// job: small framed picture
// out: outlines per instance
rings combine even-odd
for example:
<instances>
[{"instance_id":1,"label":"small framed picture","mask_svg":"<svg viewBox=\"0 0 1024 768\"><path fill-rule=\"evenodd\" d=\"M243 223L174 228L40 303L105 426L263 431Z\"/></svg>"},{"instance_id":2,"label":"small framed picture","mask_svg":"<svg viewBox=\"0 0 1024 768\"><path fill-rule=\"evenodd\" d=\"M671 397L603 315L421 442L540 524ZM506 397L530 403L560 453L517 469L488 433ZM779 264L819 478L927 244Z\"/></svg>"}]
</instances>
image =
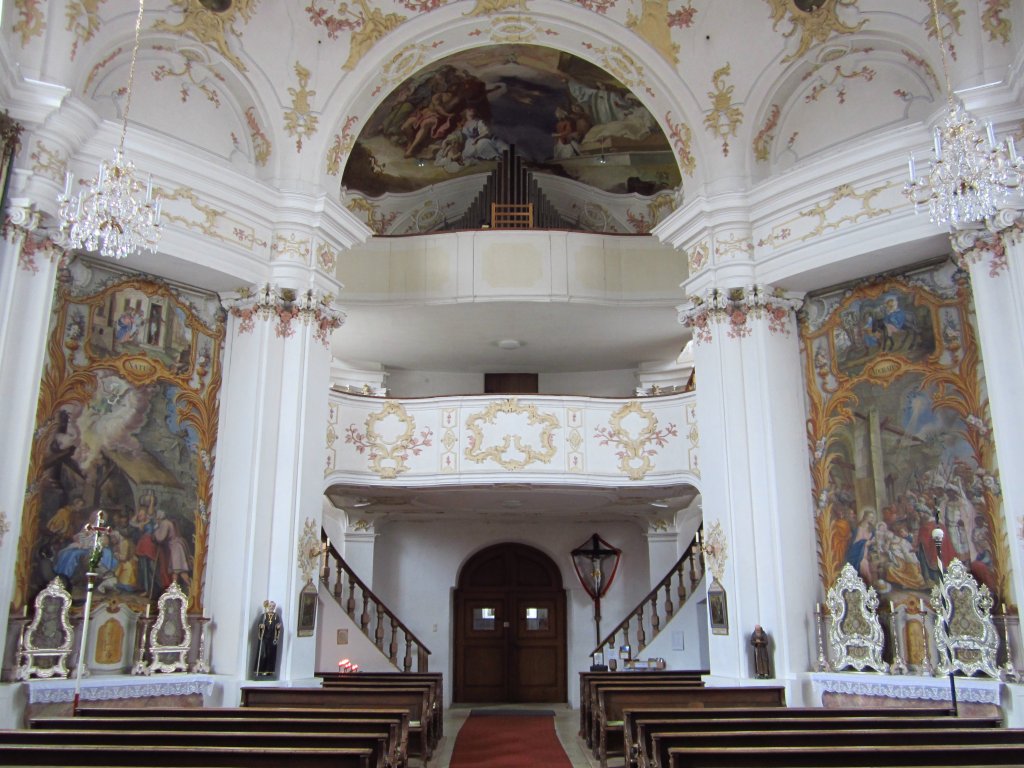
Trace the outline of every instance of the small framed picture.
<instances>
[{"instance_id":1,"label":"small framed picture","mask_svg":"<svg viewBox=\"0 0 1024 768\"><path fill-rule=\"evenodd\" d=\"M593 653L593 660L592 662L594 666L602 666L605 662L604 657L604 653L600 651Z\"/></svg>"},{"instance_id":2,"label":"small framed picture","mask_svg":"<svg viewBox=\"0 0 1024 768\"><path fill-rule=\"evenodd\" d=\"M729 635L727 596L724 588L716 578L708 589L708 609L711 629L713 634L720 635Z\"/></svg>"},{"instance_id":3,"label":"small framed picture","mask_svg":"<svg viewBox=\"0 0 1024 768\"><path fill-rule=\"evenodd\" d=\"M297 618L297 636L302 637L314 635L315 628L318 596L317 588L310 582L302 590L299 596Z\"/></svg>"}]
</instances>

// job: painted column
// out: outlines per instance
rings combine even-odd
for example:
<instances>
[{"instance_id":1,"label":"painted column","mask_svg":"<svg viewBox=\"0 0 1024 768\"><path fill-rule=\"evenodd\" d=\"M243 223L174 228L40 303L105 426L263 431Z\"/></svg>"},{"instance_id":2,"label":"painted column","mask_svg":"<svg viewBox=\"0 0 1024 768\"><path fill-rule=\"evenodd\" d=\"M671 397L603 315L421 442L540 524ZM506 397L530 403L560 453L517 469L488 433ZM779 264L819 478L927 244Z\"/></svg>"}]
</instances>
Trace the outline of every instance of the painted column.
<instances>
[{"instance_id":1,"label":"painted column","mask_svg":"<svg viewBox=\"0 0 1024 768\"><path fill-rule=\"evenodd\" d=\"M15 597L15 573L28 469L35 423L40 381L46 357L46 347L61 249L32 233L40 223L40 216L27 201L15 199L10 202L4 236L0 243L0 405L0 431L4 440L4 459L0 464L0 626L6 626L9 609ZM24 595L17 602L23 604L33 596Z\"/></svg>"},{"instance_id":2,"label":"painted column","mask_svg":"<svg viewBox=\"0 0 1024 768\"><path fill-rule=\"evenodd\" d=\"M1016 469L1024 465L1024 356L1024 223L1020 211L1004 210L991 223L995 231L975 230L958 233L952 241L959 255L961 266L969 271L986 385L1002 495L1002 504L1011 557L1013 595L1004 597L1007 603L1015 602L1019 605L1024 596L1024 556L1022 534L1024 523L1024 475Z\"/></svg>"},{"instance_id":3,"label":"painted column","mask_svg":"<svg viewBox=\"0 0 1024 768\"><path fill-rule=\"evenodd\" d=\"M299 596L311 577L316 586L321 526L330 368L329 334L341 323L341 314L331 306L338 284L321 272L303 270L291 262L276 266L275 280L228 301L230 312L224 371L207 583L208 611L215 621L211 646L213 671L238 678L241 683L253 677L255 635L265 599L276 602L283 629L278 651L279 681L313 681L316 636L297 637L296 630ZM224 704L234 704L233 691L226 691Z\"/></svg>"},{"instance_id":4,"label":"painted column","mask_svg":"<svg viewBox=\"0 0 1024 768\"><path fill-rule=\"evenodd\" d=\"M721 684L734 684L754 677L749 638L758 623L774 638L773 667L778 681L792 680L810 669L814 633L811 618L818 585L805 425L805 399L794 311L799 302L761 285L732 288L712 288L680 311L680 322L694 329L705 554L708 574L709 614L717 613L714 592L725 591L724 627L713 625L709 643L711 676Z\"/></svg>"}]
</instances>

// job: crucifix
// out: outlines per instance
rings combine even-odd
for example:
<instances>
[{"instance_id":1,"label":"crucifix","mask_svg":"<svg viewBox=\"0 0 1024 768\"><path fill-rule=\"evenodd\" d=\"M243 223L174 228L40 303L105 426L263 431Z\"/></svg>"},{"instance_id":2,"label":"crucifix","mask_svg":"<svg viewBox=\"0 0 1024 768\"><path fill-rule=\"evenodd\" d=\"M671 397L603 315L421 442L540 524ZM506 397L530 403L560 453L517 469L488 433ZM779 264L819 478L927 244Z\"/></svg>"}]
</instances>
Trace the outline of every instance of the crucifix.
<instances>
[{"instance_id":1,"label":"crucifix","mask_svg":"<svg viewBox=\"0 0 1024 768\"><path fill-rule=\"evenodd\" d=\"M612 546L595 533L588 543L573 550L571 554L577 575L586 591L594 602L594 609L597 643L599 647L602 641L600 630L600 600L610 586L618 566L622 551Z\"/></svg>"},{"instance_id":2,"label":"crucifix","mask_svg":"<svg viewBox=\"0 0 1024 768\"><path fill-rule=\"evenodd\" d=\"M84 530L93 533L93 543L88 562L87 581L87 589L83 615L82 632L79 649L72 713L77 714L80 696L80 685L83 667L87 658L86 653L91 605L96 575L96 570L102 557L103 545L101 536L111 533L112 528L104 525L104 514L102 510L98 510L96 514L96 522L87 524Z\"/></svg>"}]
</instances>

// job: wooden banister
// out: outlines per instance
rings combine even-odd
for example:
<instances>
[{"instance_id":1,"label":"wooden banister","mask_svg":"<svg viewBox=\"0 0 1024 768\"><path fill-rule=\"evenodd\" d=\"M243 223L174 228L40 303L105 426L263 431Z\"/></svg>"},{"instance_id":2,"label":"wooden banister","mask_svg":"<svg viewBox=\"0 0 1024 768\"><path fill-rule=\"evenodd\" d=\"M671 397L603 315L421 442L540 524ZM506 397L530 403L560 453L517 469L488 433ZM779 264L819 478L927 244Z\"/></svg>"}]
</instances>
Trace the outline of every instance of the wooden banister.
<instances>
[{"instance_id":1,"label":"wooden banister","mask_svg":"<svg viewBox=\"0 0 1024 768\"><path fill-rule=\"evenodd\" d=\"M405 640L405 655L402 661L401 672L427 672L430 651L408 627L402 623L386 605L359 578L349 567L333 544L328 544L327 557L320 573L321 580L327 590L353 621L359 624L362 631L397 668L398 633L403 633ZM331 585L332 569L328 563L333 560L335 566L333 570L335 581ZM390 644L386 647L384 641L386 636L390 637ZM327 543L327 536L322 533L322 541ZM416 659L416 668L413 669L413 655ZM347 585L347 598L343 598ZM361 607L357 616L357 605Z\"/></svg>"},{"instance_id":2,"label":"wooden banister","mask_svg":"<svg viewBox=\"0 0 1024 768\"><path fill-rule=\"evenodd\" d=\"M669 570L667 574L603 640L592 652L591 656L607 648L613 650L619 645L631 645L631 636L635 641L636 652L642 650L668 623L677 610L681 610L687 599L686 580L690 582L689 592L692 593L704 574L704 565L696 534L685 552ZM664 592L664 617L658 610L658 594ZM630 631L634 616L637 620L635 630ZM673 593L679 601L674 604ZM616 642L621 635L621 642Z\"/></svg>"}]
</instances>

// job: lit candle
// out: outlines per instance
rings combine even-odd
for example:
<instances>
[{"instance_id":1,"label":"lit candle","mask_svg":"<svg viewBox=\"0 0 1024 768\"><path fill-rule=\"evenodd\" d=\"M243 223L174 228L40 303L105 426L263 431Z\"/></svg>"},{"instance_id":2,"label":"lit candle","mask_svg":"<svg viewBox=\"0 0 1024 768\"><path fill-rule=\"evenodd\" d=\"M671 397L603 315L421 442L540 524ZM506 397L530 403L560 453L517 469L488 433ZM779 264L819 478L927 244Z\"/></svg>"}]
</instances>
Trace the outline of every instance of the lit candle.
<instances>
[{"instance_id":1,"label":"lit candle","mask_svg":"<svg viewBox=\"0 0 1024 768\"><path fill-rule=\"evenodd\" d=\"M919 607L921 614L925 613L925 604L923 598L919 600Z\"/></svg>"}]
</instances>

